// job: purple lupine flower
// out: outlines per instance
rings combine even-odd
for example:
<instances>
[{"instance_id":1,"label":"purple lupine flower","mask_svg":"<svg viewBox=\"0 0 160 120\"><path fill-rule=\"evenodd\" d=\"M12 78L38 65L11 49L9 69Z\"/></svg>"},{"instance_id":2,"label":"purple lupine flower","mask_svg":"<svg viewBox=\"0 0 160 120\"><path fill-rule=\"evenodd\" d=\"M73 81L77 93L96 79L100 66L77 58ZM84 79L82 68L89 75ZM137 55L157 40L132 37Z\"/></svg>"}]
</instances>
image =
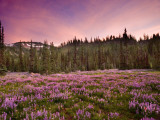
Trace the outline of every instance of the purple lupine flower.
<instances>
[{"instance_id":1,"label":"purple lupine flower","mask_svg":"<svg viewBox=\"0 0 160 120\"><path fill-rule=\"evenodd\" d=\"M7 116L7 113L4 112L2 115L2 118L5 120L6 120Z\"/></svg>"},{"instance_id":2,"label":"purple lupine flower","mask_svg":"<svg viewBox=\"0 0 160 120\"><path fill-rule=\"evenodd\" d=\"M87 108L92 109L94 108L94 106L90 104L89 104Z\"/></svg>"},{"instance_id":3,"label":"purple lupine flower","mask_svg":"<svg viewBox=\"0 0 160 120\"><path fill-rule=\"evenodd\" d=\"M31 119L34 120L34 114L35 113L31 112Z\"/></svg>"},{"instance_id":4,"label":"purple lupine flower","mask_svg":"<svg viewBox=\"0 0 160 120\"><path fill-rule=\"evenodd\" d=\"M155 120L155 119L151 117L152 118L145 117L140 120Z\"/></svg>"},{"instance_id":5,"label":"purple lupine flower","mask_svg":"<svg viewBox=\"0 0 160 120\"><path fill-rule=\"evenodd\" d=\"M40 116L44 115L43 114L42 112L38 110L37 113L37 117Z\"/></svg>"},{"instance_id":6,"label":"purple lupine flower","mask_svg":"<svg viewBox=\"0 0 160 120\"><path fill-rule=\"evenodd\" d=\"M116 112L114 113L111 112L110 115L111 118L116 117L120 116L118 115L120 114Z\"/></svg>"},{"instance_id":7,"label":"purple lupine flower","mask_svg":"<svg viewBox=\"0 0 160 120\"><path fill-rule=\"evenodd\" d=\"M29 120L29 116L26 112L26 120Z\"/></svg>"},{"instance_id":8,"label":"purple lupine flower","mask_svg":"<svg viewBox=\"0 0 160 120\"><path fill-rule=\"evenodd\" d=\"M86 111L85 115L89 118L91 117L91 113L87 111Z\"/></svg>"},{"instance_id":9,"label":"purple lupine flower","mask_svg":"<svg viewBox=\"0 0 160 120\"><path fill-rule=\"evenodd\" d=\"M5 98L5 99L1 107L6 108L4 109L11 108L12 109L16 107L18 105L14 103L16 102L15 101L14 98Z\"/></svg>"}]
</instances>

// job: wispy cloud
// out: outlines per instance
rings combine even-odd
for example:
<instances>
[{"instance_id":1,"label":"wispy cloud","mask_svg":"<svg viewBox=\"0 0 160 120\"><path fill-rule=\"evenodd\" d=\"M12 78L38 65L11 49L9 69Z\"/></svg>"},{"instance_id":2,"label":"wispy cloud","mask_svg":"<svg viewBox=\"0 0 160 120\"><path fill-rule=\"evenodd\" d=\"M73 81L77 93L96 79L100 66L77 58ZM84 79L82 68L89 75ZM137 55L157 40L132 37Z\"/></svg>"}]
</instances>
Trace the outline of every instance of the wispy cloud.
<instances>
[{"instance_id":1,"label":"wispy cloud","mask_svg":"<svg viewBox=\"0 0 160 120\"><path fill-rule=\"evenodd\" d=\"M34 0L34 2L31 0L1 0L0 9L0 18L2 22L5 27L5 37L7 43L15 42L21 40L28 41L32 39L34 41L41 41L43 42L46 38L49 42L53 41L57 45L63 42L73 38L75 36L79 37L79 38L100 36L102 38L112 34L117 35L120 33L122 33L124 28L127 27L129 33L133 34L138 38L145 33L150 36L154 33L160 32L159 26L160 16L159 12L160 10L160 0L136 0L132 1L126 0L82 0L60 0Z\"/></svg>"}]
</instances>

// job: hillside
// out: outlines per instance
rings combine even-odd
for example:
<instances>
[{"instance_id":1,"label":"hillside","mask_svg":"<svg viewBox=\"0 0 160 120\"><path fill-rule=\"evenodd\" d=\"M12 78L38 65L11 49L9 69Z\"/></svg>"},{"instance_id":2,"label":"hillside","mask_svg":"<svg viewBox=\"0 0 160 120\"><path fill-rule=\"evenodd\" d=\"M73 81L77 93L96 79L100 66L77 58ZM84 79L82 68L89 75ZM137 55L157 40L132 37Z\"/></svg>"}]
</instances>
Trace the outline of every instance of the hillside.
<instances>
[{"instance_id":1,"label":"hillside","mask_svg":"<svg viewBox=\"0 0 160 120\"><path fill-rule=\"evenodd\" d=\"M15 42L17 43L7 44L5 45L8 47L19 47L21 43L22 47L23 47L27 49L30 49L31 43L31 42ZM33 47L40 48L44 47L43 46L43 43L39 42L32 42L32 43Z\"/></svg>"}]
</instances>

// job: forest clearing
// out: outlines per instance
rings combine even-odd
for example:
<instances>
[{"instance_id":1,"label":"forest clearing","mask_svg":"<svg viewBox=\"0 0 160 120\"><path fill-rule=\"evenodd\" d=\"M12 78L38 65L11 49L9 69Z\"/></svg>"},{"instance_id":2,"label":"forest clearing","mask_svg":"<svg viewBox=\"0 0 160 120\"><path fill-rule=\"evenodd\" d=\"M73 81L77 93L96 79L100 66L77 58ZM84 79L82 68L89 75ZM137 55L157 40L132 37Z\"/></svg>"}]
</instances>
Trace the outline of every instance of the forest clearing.
<instances>
[{"instance_id":1,"label":"forest clearing","mask_svg":"<svg viewBox=\"0 0 160 120\"><path fill-rule=\"evenodd\" d=\"M160 120L160 13L160 0L0 0L0 120Z\"/></svg>"}]
</instances>

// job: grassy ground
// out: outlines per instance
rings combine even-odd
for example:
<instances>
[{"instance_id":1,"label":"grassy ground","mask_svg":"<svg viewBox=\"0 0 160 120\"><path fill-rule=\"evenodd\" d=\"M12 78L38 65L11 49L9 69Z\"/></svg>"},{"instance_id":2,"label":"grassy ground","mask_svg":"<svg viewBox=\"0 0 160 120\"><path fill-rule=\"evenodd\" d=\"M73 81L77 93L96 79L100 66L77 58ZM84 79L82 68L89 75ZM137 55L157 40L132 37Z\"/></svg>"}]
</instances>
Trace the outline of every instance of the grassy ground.
<instances>
[{"instance_id":1,"label":"grassy ground","mask_svg":"<svg viewBox=\"0 0 160 120\"><path fill-rule=\"evenodd\" d=\"M9 119L18 120L25 119L30 120L39 119L46 119L44 120L53 119L62 120L64 119L75 120L79 119L80 120L84 119L89 120L89 119L98 120L124 120L151 119L156 119L160 118L160 72L156 71L132 70L123 71L115 70L105 70L101 71L95 71L75 72L67 74L56 74L44 76L38 74L18 73L10 73L4 77L0 77L0 119Z\"/></svg>"}]
</instances>

